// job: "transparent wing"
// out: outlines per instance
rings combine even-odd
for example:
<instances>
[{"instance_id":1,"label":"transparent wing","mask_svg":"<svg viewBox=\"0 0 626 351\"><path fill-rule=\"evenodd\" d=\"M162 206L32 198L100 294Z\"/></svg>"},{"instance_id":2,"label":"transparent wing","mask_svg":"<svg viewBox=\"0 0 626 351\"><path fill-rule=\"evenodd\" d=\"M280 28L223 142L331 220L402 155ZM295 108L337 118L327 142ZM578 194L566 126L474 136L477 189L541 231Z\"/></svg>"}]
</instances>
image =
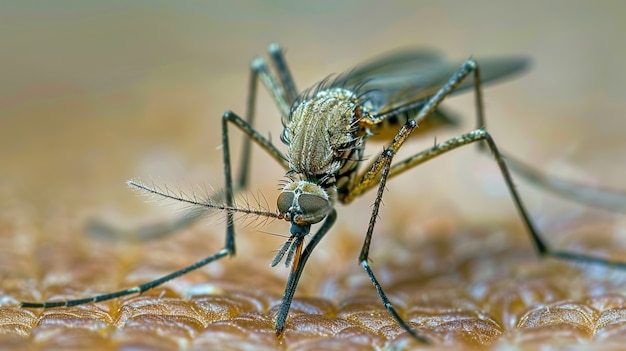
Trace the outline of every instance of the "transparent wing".
<instances>
[{"instance_id":1,"label":"transparent wing","mask_svg":"<svg viewBox=\"0 0 626 351\"><path fill-rule=\"evenodd\" d=\"M375 115L379 115L394 111L399 113L403 112L403 107L410 108L415 108L417 103L425 101L437 92L452 76L462 66L463 62L447 62L442 55L429 50L412 49L401 51L380 57L360 66L346 74L344 79L337 80L344 88L358 90L362 98L368 102ZM480 69L482 83L490 83L511 76L524 70L529 65L529 60L522 57L504 57L500 58L477 59ZM473 79L468 79L459 86L454 93L463 91L473 87Z\"/></svg>"}]
</instances>

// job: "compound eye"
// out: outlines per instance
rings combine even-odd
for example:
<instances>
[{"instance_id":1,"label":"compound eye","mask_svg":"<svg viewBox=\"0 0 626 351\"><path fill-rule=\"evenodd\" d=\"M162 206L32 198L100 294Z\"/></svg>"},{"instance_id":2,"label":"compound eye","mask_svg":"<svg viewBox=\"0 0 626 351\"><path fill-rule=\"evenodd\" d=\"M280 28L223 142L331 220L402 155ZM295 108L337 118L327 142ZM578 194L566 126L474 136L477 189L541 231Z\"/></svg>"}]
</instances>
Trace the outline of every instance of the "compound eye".
<instances>
[{"instance_id":1,"label":"compound eye","mask_svg":"<svg viewBox=\"0 0 626 351\"><path fill-rule=\"evenodd\" d=\"M283 214L289 212L289 210L292 206L294 201L294 193L290 192L282 192L278 197L277 201L277 205L279 213Z\"/></svg>"},{"instance_id":2,"label":"compound eye","mask_svg":"<svg viewBox=\"0 0 626 351\"><path fill-rule=\"evenodd\" d=\"M325 198L317 195L311 194L301 194L298 198L298 204L301 209L303 214L307 215L311 215L322 212L325 208L329 206L329 201Z\"/></svg>"}]
</instances>

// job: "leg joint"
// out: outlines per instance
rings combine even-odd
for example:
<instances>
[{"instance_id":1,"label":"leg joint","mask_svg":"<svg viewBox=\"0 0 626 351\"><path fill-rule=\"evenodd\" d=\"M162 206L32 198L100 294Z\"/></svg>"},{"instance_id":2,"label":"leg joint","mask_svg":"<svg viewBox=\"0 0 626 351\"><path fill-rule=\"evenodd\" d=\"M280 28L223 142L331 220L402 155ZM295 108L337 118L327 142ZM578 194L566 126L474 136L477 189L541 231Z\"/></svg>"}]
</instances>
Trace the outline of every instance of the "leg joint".
<instances>
[{"instance_id":1,"label":"leg joint","mask_svg":"<svg viewBox=\"0 0 626 351\"><path fill-rule=\"evenodd\" d=\"M267 67L264 59L260 57L256 57L252 60L251 65L251 69L256 72L262 71L266 71L267 69Z\"/></svg>"},{"instance_id":2,"label":"leg joint","mask_svg":"<svg viewBox=\"0 0 626 351\"><path fill-rule=\"evenodd\" d=\"M412 129L416 128L417 126L418 125L416 120L412 118L409 118L406 123L406 127Z\"/></svg>"},{"instance_id":3,"label":"leg joint","mask_svg":"<svg viewBox=\"0 0 626 351\"><path fill-rule=\"evenodd\" d=\"M226 110L222 116L222 120L224 121L227 121L232 119L234 114L231 110Z\"/></svg>"},{"instance_id":4,"label":"leg joint","mask_svg":"<svg viewBox=\"0 0 626 351\"><path fill-rule=\"evenodd\" d=\"M488 131L483 127L477 129L472 132L474 135L482 137L485 139L493 140L492 139L492 138Z\"/></svg>"},{"instance_id":5,"label":"leg joint","mask_svg":"<svg viewBox=\"0 0 626 351\"><path fill-rule=\"evenodd\" d=\"M271 54L269 55L280 54L281 50L280 45L277 43L270 43L267 48L267 51Z\"/></svg>"},{"instance_id":6,"label":"leg joint","mask_svg":"<svg viewBox=\"0 0 626 351\"><path fill-rule=\"evenodd\" d=\"M464 68L467 70L474 70L478 69L478 64L473 58L469 58L464 64Z\"/></svg>"},{"instance_id":7,"label":"leg joint","mask_svg":"<svg viewBox=\"0 0 626 351\"><path fill-rule=\"evenodd\" d=\"M236 255L236 251L235 247L228 247L224 248L225 255L232 257L234 257Z\"/></svg>"}]
</instances>

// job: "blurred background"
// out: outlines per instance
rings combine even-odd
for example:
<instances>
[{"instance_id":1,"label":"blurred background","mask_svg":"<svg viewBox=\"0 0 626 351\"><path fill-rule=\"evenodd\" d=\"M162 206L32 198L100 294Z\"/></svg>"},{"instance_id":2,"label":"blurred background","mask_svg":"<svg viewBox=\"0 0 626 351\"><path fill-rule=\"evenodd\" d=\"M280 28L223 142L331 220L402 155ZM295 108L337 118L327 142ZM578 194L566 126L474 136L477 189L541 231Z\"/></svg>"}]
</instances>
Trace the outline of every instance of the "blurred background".
<instances>
[{"instance_id":1,"label":"blurred background","mask_svg":"<svg viewBox=\"0 0 626 351\"><path fill-rule=\"evenodd\" d=\"M69 202L100 208L134 207L143 202L124 186L125 179L150 177L180 185L200 183L218 188L222 186L219 117L228 109L244 114L250 59L264 54L268 42L280 42L300 90L331 74L347 70L366 59L401 47L430 47L460 61L472 56L522 55L532 59L532 68L524 75L485 90L488 126L502 149L543 169L623 188L626 111L626 50L621 40L626 28L626 6L620 1L593 3L582 1L473 1L309 2L272 1L186 2L152 1L95 1L0 2L0 184L26 201L44 208ZM412 193L439 197L465 210L496 211L500 206L473 206L472 201L483 201L488 195L470 184L486 185L482 174L469 173L492 167L490 161L469 148L441 159L390 184L390 197ZM253 188L269 189L270 198L282 171L260 152L255 152ZM260 88L257 126L263 134L277 137L281 131L278 114L267 94ZM462 129L437 133L439 140L471 128L474 116L473 95L465 94L446 103L464 121ZM458 197L476 199L458 201Z\"/></svg>"},{"instance_id":2,"label":"blurred background","mask_svg":"<svg viewBox=\"0 0 626 351\"><path fill-rule=\"evenodd\" d=\"M626 27L626 4L621 1L342 1L231 1L215 2L193 1L78 1L60 0L52 2L28 1L0 1L0 192L6 214L18 204L39 220L66 211L132 225L171 214L171 207L147 204L124 184L129 178L152 179L158 184L190 189L197 185L218 188L223 187L219 117L228 109L244 115L250 59L265 54L267 43L280 42L298 87L302 90L332 73L339 73L382 53L404 47L433 47L454 60L504 55L521 55L532 59L530 71L514 79L488 87L484 92L488 127L501 149L548 173L593 184L625 190L626 152L626 47L622 42ZM519 222L493 161L469 147L429 163L390 182L378 231L391 230L404 220L414 226L442 213L454 213L470 223L493 220ZM443 130L404 148L408 154L455 135L474 127L473 94L463 94L444 103L463 122L458 130ZM253 154L251 189L262 191L273 208L282 169L256 148ZM260 132L278 141L281 127L278 111L265 91L260 87L256 122ZM339 225L360 238L366 227L362 213L369 213L373 193L341 210ZM520 180L518 185L538 221L546 209L546 196ZM382 144L374 144L368 155L378 153ZM221 237L223 229L202 228ZM277 248L282 239L273 238L269 247ZM286 226L281 222L275 232L286 232ZM267 252L260 258L269 263L272 254ZM241 136L233 135L235 151ZM350 260L356 261L356 250Z\"/></svg>"}]
</instances>

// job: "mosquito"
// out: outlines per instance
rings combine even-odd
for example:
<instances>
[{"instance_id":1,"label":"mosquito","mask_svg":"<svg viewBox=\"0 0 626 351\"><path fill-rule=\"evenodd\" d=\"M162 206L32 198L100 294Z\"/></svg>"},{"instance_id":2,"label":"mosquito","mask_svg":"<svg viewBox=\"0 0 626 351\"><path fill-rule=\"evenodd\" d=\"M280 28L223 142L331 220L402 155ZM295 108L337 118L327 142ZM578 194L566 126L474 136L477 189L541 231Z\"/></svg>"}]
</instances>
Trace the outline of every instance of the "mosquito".
<instances>
[{"instance_id":1,"label":"mosquito","mask_svg":"<svg viewBox=\"0 0 626 351\"><path fill-rule=\"evenodd\" d=\"M423 49L407 50L380 57L346 73L327 78L301 93L297 90L281 49L277 44L269 44L268 53L275 73L271 73L264 59L258 57L252 61L248 92L246 117L242 118L231 111L224 112L221 121L225 188L222 200L190 198L131 180L129 185L144 192L190 204L196 208L170 228L176 228L197 219L202 211L219 210L226 212L225 248L191 265L152 281L124 290L75 300L20 303L23 308L45 308L77 305L107 300L135 293L141 293L222 258L236 254L234 215L241 214L285 220L290 224L289 236L272 261L272 267L283 261L290 271L280 307L275 317L275 335L280 336L285 329L289 310L300 278L307 261L315 248L335 223L337 216L336 203L348 204L369 189L377 189L364 241L358 259L387 310L402 328L420 342L429 344L429 339L412 329L398 313L384 291L369 263L370 245L386 183L389 179L438 156L466 145L475 144L493 155L519 214L539 255L626 268L626 263L548 248L534 225L513 183L508 164L524 176L549 189L563 190L549 182L536 171L510 158L505 158L486 129L482 95L482 84L500 79L521 71L528 65L524 58L501 58L481 61L481 66L472 58L460 63L449 62L437 53ZM435 145L403 160L394 162L395 155L413 133L453 122L439 107L449 95L465 90L474 90L477 128ZM234 203L234 193L247 187L252 141L269 154L285 169L285 180L276 201L277 211L238 206ZM285 153L253 127L258 83L259 79L269 92L280 112L283 129L280 139L286 147ZM232 180L229 129L232 125L245 134L241 163L241 172L235 184ZM366 141L385 134L394 136L381 152L365 165L364 152ZM573 193L573 197L580 201L593 203L597 197ZM311 237L311 226L320 224Z\"/></svg>"}]
</instances>

